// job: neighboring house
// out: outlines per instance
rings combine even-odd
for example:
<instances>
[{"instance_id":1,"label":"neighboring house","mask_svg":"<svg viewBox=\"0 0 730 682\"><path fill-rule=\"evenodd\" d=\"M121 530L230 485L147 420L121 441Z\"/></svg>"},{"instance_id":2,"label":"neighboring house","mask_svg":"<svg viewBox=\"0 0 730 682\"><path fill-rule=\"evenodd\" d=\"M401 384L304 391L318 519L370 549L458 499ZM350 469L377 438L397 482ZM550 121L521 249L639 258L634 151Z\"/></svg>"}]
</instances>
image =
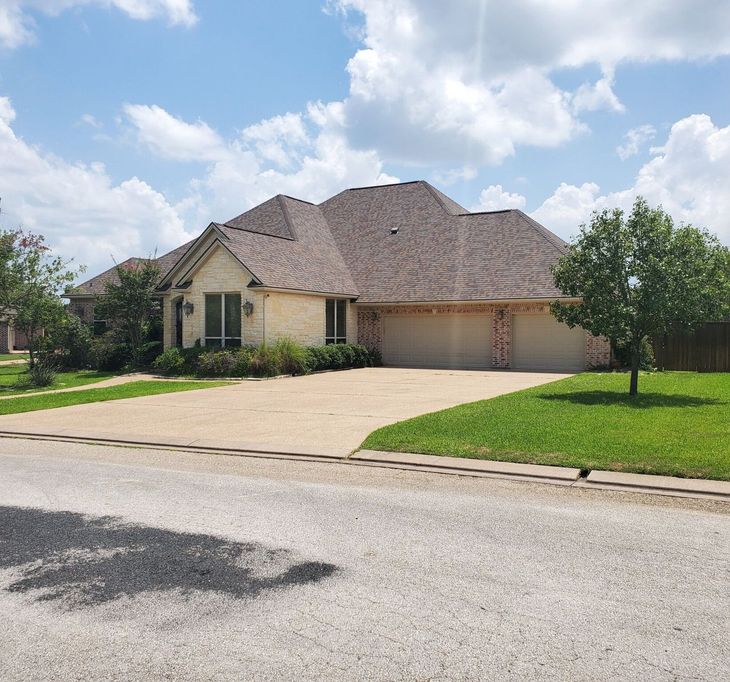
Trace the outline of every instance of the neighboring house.
<instances>
[{"instance_id":1,"label":"neighboring house","mask_svg":"<svg viewBox=\"0 0 730 682\"><path fill-rule=\"evenodd\" d=\"M385 365L455 368L492 368L576 370L609 364L610 342L556 322L549 312L549 301L564 297L554 286L550 268L567 248L563 241L519 210L471 213L424 181L346 190L318 205L279 195L225 223L213 223L196 239L157 260L163 275L158 289L163 300L165 346L234 346L259 343L286 336L305 344L356 342L381 351ZM114 268L82 284L69 297L73 308L92 324L94 295L103 293L105 280L115 275Z\"/></svg>"},{"instance_id":2,"label":"neighboring house","mask_svg":"<svg viewBox=\"0 0 730 682\"><path fill-rule=\"evenodd\" d=\"M0 316L0 353L8 353L14 350L27 350L29 346L29 341L25 333L15 327L13 319L13 313L11 313Z\"/></svg>"}]
</instances>

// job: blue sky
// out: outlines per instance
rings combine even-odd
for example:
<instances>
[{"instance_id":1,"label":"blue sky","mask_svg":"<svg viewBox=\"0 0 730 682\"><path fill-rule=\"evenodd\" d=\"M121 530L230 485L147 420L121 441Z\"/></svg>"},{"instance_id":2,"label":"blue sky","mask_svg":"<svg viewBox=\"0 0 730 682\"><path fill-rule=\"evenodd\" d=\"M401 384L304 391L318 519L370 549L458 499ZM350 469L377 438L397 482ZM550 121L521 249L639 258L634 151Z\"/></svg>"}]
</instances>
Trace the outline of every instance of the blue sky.
<instances>
[{"instance_id":1,"label":"blue sky","mask_svg":"<svg viewBox=\"0 0 730 682\"><path fill-rule=\"evenodd\" d=\"M676 219L705 225L730 243L730 8L720 1L630 3L623 0L601 0L590 18L575 3L547 0L541 12L526 0L506 4L487 0L467 0L447 6L435 0L369 0L208 2L179 0L0 0L0 191L5 229L20 225L45 234L56 249L97 271L116 259L170 249L199 232L211 220L225 220L280 191L317 202L348 186L426 178L471 210L521 208L567 239L594 210L616 205L628 207L638 191L670 210Z\"/></svg>"}]
</instances>

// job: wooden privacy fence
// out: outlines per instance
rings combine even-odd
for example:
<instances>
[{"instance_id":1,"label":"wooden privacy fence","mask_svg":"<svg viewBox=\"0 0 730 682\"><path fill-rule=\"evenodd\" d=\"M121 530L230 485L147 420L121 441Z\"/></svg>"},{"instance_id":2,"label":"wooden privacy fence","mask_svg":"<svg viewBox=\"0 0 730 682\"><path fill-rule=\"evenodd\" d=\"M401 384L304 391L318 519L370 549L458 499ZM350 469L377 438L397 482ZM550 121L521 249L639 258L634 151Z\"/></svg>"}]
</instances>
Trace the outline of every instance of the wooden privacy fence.
<instances>
[{"instance_id":1,"label":"wooden privacy fence","mask_svg":"<svg viewBox=\"0 0 730 682\"><path fill-rule=\"evenodd\" d=\"M657 369L711 372L730 372L730 320L721 322L706 323L694 333L677 332L653 339L653 345Z\"/></svg>"}]
</instances>

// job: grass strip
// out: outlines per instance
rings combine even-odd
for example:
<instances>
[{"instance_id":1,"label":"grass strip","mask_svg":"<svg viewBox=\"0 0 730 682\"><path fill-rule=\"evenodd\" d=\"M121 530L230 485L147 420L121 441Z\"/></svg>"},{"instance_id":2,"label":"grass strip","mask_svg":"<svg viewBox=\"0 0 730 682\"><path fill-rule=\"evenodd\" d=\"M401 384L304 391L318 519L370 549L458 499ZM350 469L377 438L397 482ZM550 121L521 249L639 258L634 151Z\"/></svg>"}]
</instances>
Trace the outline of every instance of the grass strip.
<instances>
[{"instance_id":1,"label":"grass strip","mask_svg":"<svg viewBox=\"0 0 730 682\"><path fill-rule=\"evenodd\" d=\"M14 398L0 401L0 415L14 414L84 404L194 390L205 389L228 385L232 382L146 380L126 383L108 387L61 393L55 393Z\"/></svg>"}]
</instances>

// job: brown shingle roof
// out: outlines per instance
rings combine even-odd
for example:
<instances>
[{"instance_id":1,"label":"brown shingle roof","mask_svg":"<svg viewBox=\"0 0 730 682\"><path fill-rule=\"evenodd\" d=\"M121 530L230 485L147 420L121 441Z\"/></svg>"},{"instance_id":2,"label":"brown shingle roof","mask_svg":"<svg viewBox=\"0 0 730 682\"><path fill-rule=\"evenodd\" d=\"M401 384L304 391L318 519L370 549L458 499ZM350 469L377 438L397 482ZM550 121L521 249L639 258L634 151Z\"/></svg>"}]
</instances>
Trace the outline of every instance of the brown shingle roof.
<instances>
[{"instance_id":1,"label":"brown shingle roof","mask_svg":"<svg viewBox=\"0 0 730 682\"><path fill-rule=\"evenodd\" d=\"M350 296L364 303L489 300L561 297L554 285L550 268L566 250L566 243L519 210L472 213L424 181L345 190L317 206L281 194L223 224L213 224L225 236L224 244L263 286ZM191 248L191 241L157 260L163 273L168 273ZM113 268L78 287L91 293L103 293L103 282L116 276Z\"/></svg>"},{"instance_id":2,"label":"brown shingle roof","mask_svg":"<svg viewBox=\"0 0 730 682\"><path fill-rule=\"evenodd\" d=\"M342 254L360 291L358 302L403 302L457 300L486 300L558 297L560 293L553 284L550 267L565 250L564 242L518 210L471 214L454 202L445 202L440 194L425 181L344 191L320 205Z\"/></svg>"},{"instance_id":3,"label":"brown shingle roof","mask_svg":"<svg viewBox=\"0 0 730 682\"><path fill-rule=\"evenodd\" d=\"M118 283L117 267L116 265L111 268L92 278L78 285L69 291L69 295L76 296L93 296L105 293L106 282ZM189 249L196 240L192 240L154 260L160 270L161 280ZM130 267L147 259L135 257L131 257L119 264L120 267Z\"/></svg>"},{"instance_id":4,"label":"brown shingle roof","mask_svg":"<svg viewBox=\"0 0 730 682\"><path fill-rule=\"evenodd\" d=\"M265 229L270 230L275 228L278 235L263 233L259 224L256 230L249 229L251 223L250 218L242 219L252 213L255 209L225 224L217 226L229 240L225 245L251 272L264 286L343 295L354 297L358 296L358 290L330 231L320 208L310 203L280 195L258 207L265 209Z\"/></svg>"}]
</instances>

